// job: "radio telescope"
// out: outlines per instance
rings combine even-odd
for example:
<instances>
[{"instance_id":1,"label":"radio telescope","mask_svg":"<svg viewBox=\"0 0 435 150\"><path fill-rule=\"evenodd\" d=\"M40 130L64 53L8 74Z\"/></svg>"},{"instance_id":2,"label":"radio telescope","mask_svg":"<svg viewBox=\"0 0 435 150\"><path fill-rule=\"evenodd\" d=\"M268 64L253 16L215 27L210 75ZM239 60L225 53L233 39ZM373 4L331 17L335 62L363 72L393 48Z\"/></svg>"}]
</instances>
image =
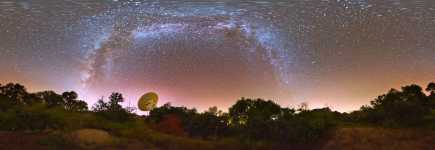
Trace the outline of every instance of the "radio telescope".
<instances>
[{"instance_id":1,"label":"radio telescope","mask_svg":"<svg viewBox=\"0 0 435 150\"><path fill-rule=\"evenodd\" d=\"M141 97L138 102L138 108L142 111L150 111L156 107L158 100L158 96L157 94L153 92L148 92L150 93L147 93L142 96Z\"/></svg>"}]
</instances>

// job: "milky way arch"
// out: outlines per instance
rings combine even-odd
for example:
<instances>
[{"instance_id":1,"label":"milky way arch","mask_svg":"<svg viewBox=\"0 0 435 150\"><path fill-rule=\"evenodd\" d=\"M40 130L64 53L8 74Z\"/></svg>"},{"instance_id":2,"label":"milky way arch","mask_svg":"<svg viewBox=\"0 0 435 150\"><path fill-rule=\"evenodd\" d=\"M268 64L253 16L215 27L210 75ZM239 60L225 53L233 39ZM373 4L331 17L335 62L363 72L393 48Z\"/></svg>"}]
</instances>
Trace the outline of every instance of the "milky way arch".
<instances>
[{"instance_id":1,"label":"milky way arch","mask_svg":"<svg viewBox=\"0 0 435 150\"><path fill-rule=\"evenodd\" d=\"M255 67L255 61L250 61L253 56L258 50L262 50L264 54L264 59L273 67L274 73L283 85L289 84L292 59L292 52L293 46L290 38L286 35L282 35L282 28L278 28L270 19L264 16L272 16L268 10L266 14L261 14L259 8L253 8L241 6L236 7L223 3L195 3L195 5L178 3L175 7L175 4L148 3L142 4L136 3L136 4L108 10L101 14L83 18L81 22L81 27L86 29L81 34L82 37L81 44L88 48L82 50L82 58L84 66L82 73L82 79L84 86L96 82L97 78L105 77L109 79L114 64L113 60L126 54L128 50L141 45L146 45L145 51L152 51L158 49L159 45L169 40L187 39L190 42L198 42L202 40L217 41L229 38L236 38L241 42L240 46L245 58L247 62L251 67Z\"/></svg>"}]
</instances>

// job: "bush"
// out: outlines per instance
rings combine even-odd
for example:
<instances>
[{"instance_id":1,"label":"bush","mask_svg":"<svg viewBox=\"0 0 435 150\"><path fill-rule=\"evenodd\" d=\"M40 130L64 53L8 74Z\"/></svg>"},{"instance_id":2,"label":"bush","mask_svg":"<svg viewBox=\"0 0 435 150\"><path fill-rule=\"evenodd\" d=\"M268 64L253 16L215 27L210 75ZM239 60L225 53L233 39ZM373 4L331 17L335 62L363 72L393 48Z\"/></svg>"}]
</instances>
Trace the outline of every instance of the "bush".
<instances>
[{"instance_id":1,"label":"bush","mask_svg":"<svg viewBox=\"0 0 435 150\"><path fill-rule=\"evenodd\" d=\"M434 93L433 94L431 83L426 90L432 94L428 96L423 92L421 87L417 85L413 85L405 86L400 90L392 89L385 94L380 96L371 102L371 106L364 106L358 111L352 113L353 120L361 122L366 122L388 127L431 127L435 121L434 113L432 112L433 106L435 99L432 98Z\"/></svg>"},{"instance_id":2,"label":"bush","mask_svg":"<svg viewBox=\"0 0 435 150\"><path fill-rule=\"evenodd\" d=\"M25 107L21 107L21 109L11 109L1 114L0 117L2 126L1 127L2 130L33 130L56 129L62 129L65 124L64 120L64 116L59 116L55 113L41 105L35 105L33 106Z\"/></svg>"}]
</instances>

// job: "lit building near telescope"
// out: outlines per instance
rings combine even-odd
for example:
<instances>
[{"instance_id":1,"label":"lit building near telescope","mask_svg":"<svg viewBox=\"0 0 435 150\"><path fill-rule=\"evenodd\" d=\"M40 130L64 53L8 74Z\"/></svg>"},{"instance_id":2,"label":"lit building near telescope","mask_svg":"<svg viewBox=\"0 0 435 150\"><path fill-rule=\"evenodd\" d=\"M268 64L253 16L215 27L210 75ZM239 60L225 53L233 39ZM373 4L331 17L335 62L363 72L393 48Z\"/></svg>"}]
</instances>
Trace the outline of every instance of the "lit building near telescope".
<instances>
[{"instance_id":1,"label":"lit building near telescope","mask_svg":"<svg viewBox=\"0 0 435 150\"><path fill-rule=\"evenodd\" d=\"M328 106L340 111L347 111L357 109L390 88L413 83L424 85L433 80L435 75L435 2L428 0L413 1L397 0L384 1L370 0L350 0L260 1L224 0L195 2L179 1L59 1L7 0L0 3L0 83L15 82L24 84L32 91L51 89L58 91L74 90L78 92L81 98L92 104L102 96L107 96L114 91L123 93L127 99L126 105L135 105L142 93L153 90L159 94L159 105L169 102L175 105L182 105L203 110L211 106L217 106L224 110L241 97L247 97L271 99L284 106L293 106L306 101L310 107L319 107Z\"/></svg>"}]
</instances>

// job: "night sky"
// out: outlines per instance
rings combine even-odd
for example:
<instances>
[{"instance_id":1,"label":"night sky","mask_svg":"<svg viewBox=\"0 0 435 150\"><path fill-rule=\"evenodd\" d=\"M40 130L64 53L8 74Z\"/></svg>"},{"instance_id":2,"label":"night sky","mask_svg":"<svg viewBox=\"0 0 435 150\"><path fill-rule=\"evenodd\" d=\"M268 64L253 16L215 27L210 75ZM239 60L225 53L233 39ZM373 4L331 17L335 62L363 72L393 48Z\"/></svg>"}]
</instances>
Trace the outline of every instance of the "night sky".
<instances>
[{"instance_id":1,"label":"night sky","mask_svg":"<svg viewBox=\"0 0 435 150\"><path fill-rule=\"evenodd\" d=\"M335 110L344 111L355 110L391 88L398 88L403 85L414 83L424 86L435 79L435 0L265 0L261 1L235 0L163 0L159 1L137 0L0 0L0 83L17 82L26 86L29 91L52 90L59 92L70 90L78 92L81 98L92 104L102 96L107 96L114 91L123 93L127 99L124 105L135 105L139 97L145 92L154 91L160 94L160 105L169 102L175 105L182 105L203 110L211 106L217 106L224 110L233 104L240 97L272 99L282 106L295 106L306 101L311 108L328 106Z\"/></svg>"}]
</instances>

